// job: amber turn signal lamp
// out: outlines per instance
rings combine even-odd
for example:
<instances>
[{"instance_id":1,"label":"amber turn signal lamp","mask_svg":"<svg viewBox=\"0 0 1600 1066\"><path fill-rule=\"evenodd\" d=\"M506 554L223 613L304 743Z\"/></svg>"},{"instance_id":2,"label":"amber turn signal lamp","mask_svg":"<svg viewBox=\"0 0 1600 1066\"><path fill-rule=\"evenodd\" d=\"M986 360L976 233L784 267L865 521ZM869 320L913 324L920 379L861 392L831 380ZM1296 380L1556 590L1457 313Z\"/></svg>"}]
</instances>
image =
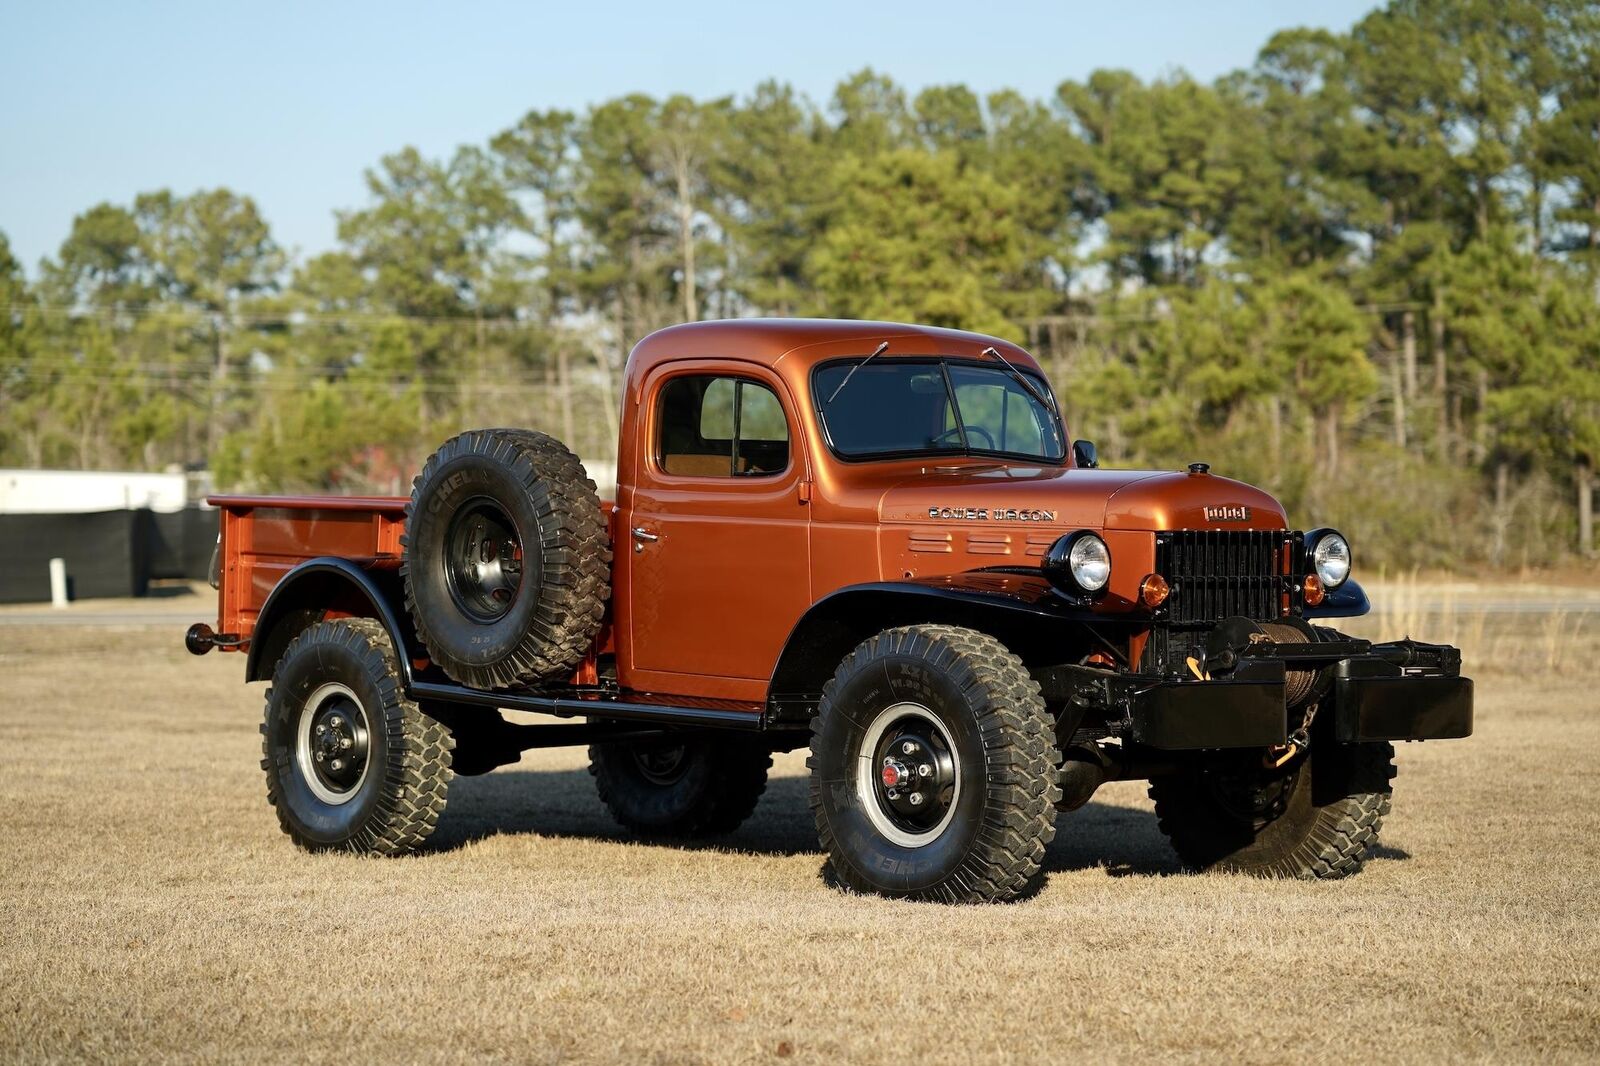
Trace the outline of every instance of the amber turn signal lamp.
<instances>
[{"instance_id":1,"label":"amber turn signal lamp","mask_svg":"<svg viewBox=\"0 0 1600 1066\"><path fill-rule=\"evenodd\" d=\"M1140 584L1139 593L1142 603L1152 609L1158 607L1167 600L1170 593L1169 583L1160 574L1150 574L1145 577Z\"/></svg>"},{"instance_id":2,"label":"amber turn signal lamp","mask_svg":"<svg viewBox=\"0 0 1600 1066\"><path fill-rule=\"evenodd\" d=\"M1321 604L1325 597L1325 589L1319 577L1315 574L1308 574L1305 578L1302 585L1304 601L1306 605L1315 607Z\"/></svg>"}]
</instances>

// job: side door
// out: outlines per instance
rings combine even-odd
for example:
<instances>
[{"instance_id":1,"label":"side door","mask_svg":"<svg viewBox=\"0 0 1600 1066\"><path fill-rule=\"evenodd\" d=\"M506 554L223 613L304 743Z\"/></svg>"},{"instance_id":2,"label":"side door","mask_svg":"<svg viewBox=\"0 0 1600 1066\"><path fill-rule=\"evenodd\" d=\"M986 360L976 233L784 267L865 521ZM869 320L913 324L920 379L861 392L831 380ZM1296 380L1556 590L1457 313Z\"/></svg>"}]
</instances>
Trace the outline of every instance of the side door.
<instances>
[{"instance_id":1,"label":"side door","mask_svg":"<svg viewBox=\"0 0 1600 1066\"><path fill-rule=\"evenodd\" d=\"M763 367L723 360L691 360L663 365L646 382L639 416L647 423L636 455L632 504L618 546L626 569L627 639L620 651L619 681L633 689L741 700L763 700L769 677L791 628L809 604L809 509L801 486L809 487L806 453L794 404L780 378Z\"/></svg>"}]
</instances>

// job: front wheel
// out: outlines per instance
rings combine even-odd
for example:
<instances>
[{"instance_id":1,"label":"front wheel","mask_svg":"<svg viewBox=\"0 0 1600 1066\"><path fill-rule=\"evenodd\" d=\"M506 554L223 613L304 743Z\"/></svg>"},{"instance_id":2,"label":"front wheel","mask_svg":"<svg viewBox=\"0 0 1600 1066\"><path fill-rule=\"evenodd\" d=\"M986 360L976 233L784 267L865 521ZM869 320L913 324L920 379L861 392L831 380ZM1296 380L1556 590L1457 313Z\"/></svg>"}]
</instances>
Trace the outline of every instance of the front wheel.
<instances>
[{"instance_id":1,"label":"front wheel","mask_svg":"<svg viewBox=\"0 0 1600 1066\"><path fill-rule=\"evenodd\" d=\"M1054 727L1037 686L1019 660L992 636L957 627L926 625L884 631L855 648L826 687L813 728L810 800L821 841L836 880L846 888L889 896L955 902L1006 901L1024 893L1039 875L1046 845L1053 837L1059 758L1054 745Z\"/></svg>"},{"instance_id":2,"label":"front wheel","mask_svg":"<svg viewBox=\"0 0 1600 1066\"><path fill-rule=\"evenodd\" d=\"M1153 780L1149 790L1160 826L1184 864L1196 870L1214 869L1257 876L1316 880L1341 878L1358 872L1376 845L1383 818L1391 807L1394 750L1389 743L1339 745L1320 738L1308 753L1281 769L1263 768L1259 753L1220 759L1178 775Z\"/></svg>"},{"instance_id":3,"label":"front wheel","mask_svg":"<svg viewBox=\"0 0 1600 1066\"><path fill-rule=\"evenodd\" d=\"M291 641L277 664L267 696L262 732L268 802L275 808L282 829L296 844L311 850L335 849L391 855L412 851L433 832L445 805L454 743L447 729L404 696L394 648L382 625L370 619L351 619L314 624Z\"/></svg>"}]
</instances>

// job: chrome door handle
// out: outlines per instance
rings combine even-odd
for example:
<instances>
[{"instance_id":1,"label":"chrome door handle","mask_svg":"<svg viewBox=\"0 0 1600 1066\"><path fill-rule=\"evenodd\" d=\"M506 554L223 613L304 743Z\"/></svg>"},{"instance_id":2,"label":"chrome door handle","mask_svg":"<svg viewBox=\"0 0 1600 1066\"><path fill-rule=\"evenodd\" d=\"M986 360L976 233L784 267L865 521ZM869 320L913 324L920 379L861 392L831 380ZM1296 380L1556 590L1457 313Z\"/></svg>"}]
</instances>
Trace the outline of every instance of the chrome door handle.
<instances>
[{"instance_id":1,"label":"chrome door handle","mask_svg":"<svg viewBox=\"0 0 1600 1066\"><path fill-rule=\"evenodd\" d=\"M635 552L642 552L645 542L655 542L659 540L659 535L650 531L644 527L641 526L632 528L632 534L635 539Z\"/></svg>"}]
</instances>

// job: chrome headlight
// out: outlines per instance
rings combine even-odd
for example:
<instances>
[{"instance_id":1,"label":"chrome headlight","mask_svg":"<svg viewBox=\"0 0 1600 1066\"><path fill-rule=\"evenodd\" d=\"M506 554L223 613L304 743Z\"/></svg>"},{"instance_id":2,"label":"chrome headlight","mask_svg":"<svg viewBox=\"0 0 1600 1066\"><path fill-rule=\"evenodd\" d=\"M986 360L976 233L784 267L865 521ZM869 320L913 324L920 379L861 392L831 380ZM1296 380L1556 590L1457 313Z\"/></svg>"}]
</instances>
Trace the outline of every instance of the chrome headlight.
<instances>
[{"instance_id":1,"label":"chrome headlight","mask_svg":"<svg viewBox=\"0 0 1600 1066\"><path fill-rule=\"evenodd\" d=\"M1103 590L1109 581L1111 566L1109 550L1102 538L1090 531L1082 530L1060 537L1046 553L1043 569L1050 581L1065 592L1093 594Z\"/></svg>"},{"instance_id":2,"label":"chrome headlight","mask_svg":"<svg viewBox=\"0 0 1600 1066\"><path fill-rule=\"evenodd\" d=\"M1315 530L1308 538L1311 544L1310 557L1312 568L1325 589L1331 590L1340 586L1349 578L1352 565L1352 553L1347 540L1334 529Z\"/></svg>"}]
</instances>

